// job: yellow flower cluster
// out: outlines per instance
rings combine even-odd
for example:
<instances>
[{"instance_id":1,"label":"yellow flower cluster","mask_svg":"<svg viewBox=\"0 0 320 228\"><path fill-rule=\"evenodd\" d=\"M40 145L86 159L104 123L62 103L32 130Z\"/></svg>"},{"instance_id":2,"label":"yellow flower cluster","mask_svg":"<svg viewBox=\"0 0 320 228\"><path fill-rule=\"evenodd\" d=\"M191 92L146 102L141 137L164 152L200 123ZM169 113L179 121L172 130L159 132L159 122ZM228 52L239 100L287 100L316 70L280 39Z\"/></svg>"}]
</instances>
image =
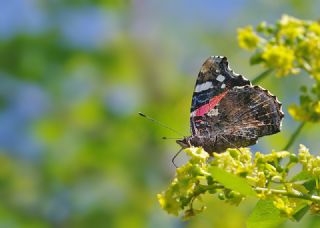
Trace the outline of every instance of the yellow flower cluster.
<instances>
[{"instance_id":1,"label":"yellow flower cluster","mask_svg":"<svg viewBox=\"0 0 320 228\"><path fill-rule=\"evenodd\" d=\"M240 47L248 50L252 50L256 49L258 44L259 44L260 40L259 36L255 33L252 26L246 26L248 27L240 28L238 30L238 39L239 45Z\"/></svg>"},{"instance_id":2,"label":"yellow flower cluster","mask_svg":"<svg viewBox=\"0 0 320 228\"><path fill-rule=\"evenodd\" d=\"M275 70L276 76L281 77L298 74L303 70L315 80L315 84L320 84L320 22L301 20L284 14L279 21L274 25L263 22L258 25L255 30L250 26L238 29L238 42L240 47L246 49L255 51L250 61L254 64L262 63L265 67ZM308 121L313 122L320 121L320 86L315 86L317 90L313 88L312 92L316 95L303 94L301 99L300 105L293 105L289 108L289 112L297 121Z\"/></svg>"},{"instance_id":3,"label":"yellow flower cluster","mask_svg":"<svg viewBox=\"0 0 320 228\"><path fill-rule=\"evenodd\" d=\"M278 208L283 215L288 217L291 218L297 206L295 202L291 200L287 197L275 197L274 201L273 202L275 207Z\"/></svg>"},{"instance_id":4,"label":"yellow flower cluster","mask_svg":"<svg viewBox=\"0 0 320 228\"><path fill-rule=\"evenodd\" d=\"M278 209L283 216L293 219L299 208L310 205L307 195L313 193L313 189L308 189L303 185L304 181L309 181L320 177L320 157L311 155L305 146L301 145L297 156L286 151L277 152L273 151L269 154L256 153L254 158L249 148L229 149L224 153L214 153L213 157L208 160L209 155L201 148L190 147L184 151L189 155L190 159L187 163L176 170L176 176L167 190L157 195L161 207L169 213L177 216L182 211L186 219L204 210L205 206L198 209L193 209L193 202L199 199L204 193L217 194L218 198L227 202L233 205L237 205L245 198L246 194L253 195L249 192L253 191L254 195L263 200L272 200L274 207ZM289 178L289 170L296 165L302 165L302 171L294 178ZM320 204L320 197L315 197L319 200L313 202L310 195L311 203Z\"/></svg>"},{"instance_id":5,"label":"yellow flower cluster","mask_svg":"<svg viewBox=\"0 0 320 228\"><path fill-rule=\"evenodd\" d=\"M310 154L308 149L303 145L300 145L299 154L299 159L301 164L302 164L304 171L308 172L311 176L316 176L314 177L320 176L320 156L314 156Z\"/></svg>"},{"instance_id":6,"label":"yellow flower cluster","mask_svg":"<svg viewBox=\"0 0 320 228\"><path fill-rule=\"evenodd\" d=\"M206 161L209 156L203 149L199 148L192 147L184 150L190 157L189 162L185 165L181 167L176 169L176 176L167 190L157 195L158 200L162 208L168 212L169 214L178 215L180 210L184 210L188 206L192 208L185 210L185 215L191 216L202 211L204 208L197 210L193 210L192 205L193 201L196 200L199 194L202 193L201 186L199 185L200 181L203 181L208 174Z\"/></svg>"},{"instance_id":7,"label":"yellow flower cluster","mask_svg":"<svg viewBox=\"0 0 320 228\"><path fill-rule=\"evenodd\" d=\"M247 148L242 148L240 154L240 151L236 149L232 149L230 148L227 153L223 153L217 154L219 153L214 153L214 159L211 164L212 165L219 167L229 172L234 173L238 175L246 174L250 172L251 172L252 168L251 157L251 153L249 149Z\"/></svg>"},{"instance_id":8,"label":"yellow flower cluster","mask_svg":"<svg viewBox=\"0 0 320 228\"><path fill-rule=\"evenodd\" d=\"M291 41L293 41L300 36L305 32L305 28L304 23L303 21L287 15L283 15L278 24L279 27L277 35L278 40L285 39Z\"/></svg>"},{"instance_id":9,"label":"yellow flower cluster","mask_svg":"<svg viewBox=\"0 0 320 228\"><path fill-rule=\"evenodd\" d=\"M277 76L286 76L290 74L296 74L300 72L300 68L304 70L314 77L320 79L320 25L318 22L304 21L284 14L275 26L262 22L256 29L258 33L255 32L251 26L238 29L238 42L240 47L242 48L256 51L254 58L259 63L263 63L266 67L275 69L277 73Z\"/></svg>"},{"instance_id":10,"label":"yellow flower cluster","mask_svg":"<svg viewBox=\"0 0 320 228\"><path fill-rule=\"evenodd\" d=\"M269 44L264 47L264 50L261 57L267 65L271 68L276 69L277 76L281 76L290 74L291 73L295 73L298 71L293 68L294 57L295 59L294 54L293 50L292 50L287 47L283 45L273 45Z\"/></svg>"}]
</instances>

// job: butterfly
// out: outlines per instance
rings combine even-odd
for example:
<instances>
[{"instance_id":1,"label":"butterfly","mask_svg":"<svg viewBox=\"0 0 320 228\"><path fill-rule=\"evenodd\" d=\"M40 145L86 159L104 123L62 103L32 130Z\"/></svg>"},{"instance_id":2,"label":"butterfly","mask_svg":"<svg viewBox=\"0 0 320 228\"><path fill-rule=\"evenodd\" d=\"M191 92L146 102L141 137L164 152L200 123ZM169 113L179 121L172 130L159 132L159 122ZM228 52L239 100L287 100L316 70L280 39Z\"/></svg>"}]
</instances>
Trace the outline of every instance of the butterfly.
<instances>
[{"instance_id":1,"label":"butterfly","mask_svg":"<svg viewBox=\"0 0 320 228\"><path fill-rule=\"evenodd\" d=\"M281 109L281 105L276 96L272 95L269 91L259 86L253 86L250 81L241 75L235 73L229 66L227 58L222 56L210 56L203 64L198 75L193 94L190 115L190 120L191 136L185 137L176 141L183 149L192 146L201 147L210 154L214 152L220 153L225 151L228 148L234 148L245 147L256 144L259 137L275 134L281 130L281 124L284 114Z\"/></svg>"}]
</instances>

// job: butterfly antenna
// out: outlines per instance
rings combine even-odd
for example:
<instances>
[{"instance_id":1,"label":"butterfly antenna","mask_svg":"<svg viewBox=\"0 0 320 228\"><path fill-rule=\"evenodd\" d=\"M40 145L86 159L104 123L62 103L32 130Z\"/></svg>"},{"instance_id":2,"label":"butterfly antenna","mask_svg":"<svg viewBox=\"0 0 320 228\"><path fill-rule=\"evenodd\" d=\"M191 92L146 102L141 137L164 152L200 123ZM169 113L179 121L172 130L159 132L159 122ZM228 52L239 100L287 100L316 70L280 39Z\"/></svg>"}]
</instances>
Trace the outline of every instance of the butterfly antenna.
<instances>
[{"instance_id":1,"label":"butterfly antenna","mask_svg":"<svg viewBox=\"0 0 320 228\"><path fill-rule=\"evenodd\" d=\"M183 137L184 137L184 135L176 130L156 120L152 118L141 112L138 112L139 115L149 120L150 121L155 123L158 124L158 125L170 130Z\"/></svg>"},{"instance_id":2,"label":"butterfly antenna","mask_svg":"<svg viewBox=\"0 0 320 228\"><path fill-rule=\"evenodd\" d=\"M182 138L178 138L166 137L165 136L161 138L164 140L178 140Z\"/></svg>"}]
</instances>

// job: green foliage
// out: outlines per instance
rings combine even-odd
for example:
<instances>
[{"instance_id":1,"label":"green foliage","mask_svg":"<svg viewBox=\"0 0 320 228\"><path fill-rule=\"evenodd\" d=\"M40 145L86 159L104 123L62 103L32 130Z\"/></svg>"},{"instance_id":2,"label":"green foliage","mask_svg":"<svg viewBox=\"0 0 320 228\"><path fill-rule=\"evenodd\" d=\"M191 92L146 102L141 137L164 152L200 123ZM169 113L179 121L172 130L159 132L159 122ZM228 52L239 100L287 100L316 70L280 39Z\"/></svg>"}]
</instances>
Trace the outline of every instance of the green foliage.
<instances>
[{"instance_id":1,"label":"green foliage","mask_svg":"<svg viewBox=\"0 0 320 228\"><path fill-rule=\"evenodd\" d=\"M269 228L276 227L285 221L285 218L280 216L280 212L279 211L274 205L272 201L273 200L259 200L251 214L246 224L248 228L257 228L255 227L264 228Z\"/></svg>"},{"instance_id":2,"label":"green foliage","mask_svg":"<svg viewBox=\"0 0 320 228\"><path fill-rule=\"evenodd\" d=\"M212 177L227 188L232 189L244 195L247 195L252 196L256 195L249 184L242 178L231 174L226 171L225 170L218 167L212 166L209 170Z\"/></svg>"},{"instance_id":3,"label":"green foliage","mask_svg":"<svg viewBox=\"0 0 320 228\"><path fill-rule=\"evenodd\" d=\"M177 176L171 184L167 191L161 194L158 194L158 199L163 209L164 209L171 214L178 215L179 211L188 206L190 207L185 212L185 216L188 217L200 212L204 209L204 207L196 210L192 207L193 203L199 196L207 191L206 186L208 186L199 184L203 182L211 183L209 179L205 178L208 176L209 178L208 168L206 163L206 159L210 156L200 148L191 148L184 150L191 158L187 164L181 167L176 170Z\"/></svg>"},{"instance_id":4,"label":"green foliage","mask_svg":"<svg viewBox=\"0 0 320 228\"><path fill-rule=\"evenodd\" d=\"M320 26L319 22L300 20L290 16L284 15L274 26L265 22L260 23L254 30L251 26L238 29L238 36L239 46L245 49L254 51L250 61L253 64L263 64L265 68L273 69L278 77L298 74L302 71L306 72L314 81L312 88L308 90L306 86L301 86L300 105L292 104L289 109L289 113L298 121L308 122L318 122L320 119Z\"/></svg>"},{"instance_id":5,"label":"green foliage","mask_svg":"<svg viewBox=\"0 0 320 228\"><path fill-rule=\"evenodd\" d=\"M316 85L315 83L309 91L308 91L306 87L304 86L301 87L300 104L300 106L293 104L289 107L289 112L297 121L301 121L308 122L306 121L315 122L319 122L320 120L320 81L316 81Z\"/></svg>"},{"instance_id":6,"label":"green foliage","mask_svg":"<svg viewBox=\"0 0 320 228\"><path fill-rule=\"evenodd\" d=\"M186 224L161 212L154 194L171 174L169 158L174 150L172 141L160 142L162 136L174 137L168 131L149 124L138 118L136 113L142 110L176 129L187 132L188 112L192 87L198 64L209 54L226 55L235 62L239 61L239 51L235 50L236 43L231 35L235 24L227 23L222 29L212 10L203 10L203 3L189 12L189 5L180 1L170 5L164 1L99 0L32 1L6 1L1 18L0 59L1 76L0 105L1 110L0 187L1 196L0 217L1 227L169 227L175 226L200 227L238 227L245 222L247 207L244 203L241 210L223 202L237 203L241 197L229 199L236 191L219 192L220 201L207 194L210 205L204 213ZM238 13L254 18L252 7L264 6L264 12L272 12L274 4L265 4L258 1L250 3L250 7L236 7L233 13L223 17L231 23L235 17L242 23ZM291 0L298 3L294 14L312 17L312 1ZM231 2L226 1L218 6L220 12L229 11ZM316 184L315 180L310 179L304 182L305 189L313 189ZM292 12L293 4L282 2L280 7ZM313 205L310 210L317 211L319 207ZM207 1L210 6L217 6L213 1ZM193 207L198 208L196 199ZM173 6L176 11L167 10ZM204 8L211 9L206 3ZM206 178L209 183L214 179ZM256 42L253 38L252 45Z\"/></svg>"},{"instance_id":7,"label":"green foliage","mask_svg":"<svg viewBox=\"0 0 320 228\"><path fill-rule=\"evenodd\" d=\"M205 203L200 203L202 195L215 195L217 198L233 205L238 205L247 197L255 197L259 200L247 222L247 227L274 227L279 225L287 219L294 221L300 221L307 212L320 215L320 157L312 155L304 145L300 145L298 155L287 151L273 151L267 155L257 152L253 155L249 148L228 149L223 154L213 153L213 157L207 160L208 154L201 148L189 148L184 151L191 157L186 164L177 169L176 177L167 190L158 195L159 203L168 213L176 215L183 213L185 218L189 218L203 211L206 207ZM298 121L309 122L318 122L320 118L320 23L311 21L304 21L285 15L273 26L264 22L259 24L255 29L251 26L238 29L238 41L241 48L252 51L251 64L263 64L267 69L254 80L254 84L274 71L277 77L281 77L297 74L303 71L309 75L315 82L310 90L304 84L301 88L300 105L292 104L289 109L289 113ZM293 134L286 148L292 144L304 124ZM194 209L194 201L203 205L199 208Z\"/></svg>"},{"instance_id":8,"label":"green foliage","mask_svg":"<svg viewBox=\"0 0 320 228\"><path fill-rule=\"evenodd\" d=\"M177 169L175 178L167 190L158 195L158 199L162 208L171 214L178 215L182 212L185 218L189 218L203 211L207 205L203 205L199 208L194 208L194 202L201 201L201 196L208 194L216 195L216 197L233 205L238 205L247 197L256 197L260 200L250 217L248 221L248 226L252 227L259 224L259 227L269 227L273 225L282 223L286 217L294 221L299 221L309 209L313 213L320 214L319 208L320 200L320 188L318 182L320 178L319 165L320 157L311 155L305 146L301 145L297 155L286 151L273 152L265 155L257 151L254 157L249 149L245 148L237 149L229 149L224 153L219 154L215 153L213 157L210 161L207 159L208 155L203 149L194 147L186 149L185 152L190 156L190 160L184 165ZM289 178L297 167L301 167L300 172L293 178ZM311 180L317 183L306 188L306 184Z\"/></svg>"}]
</instances>

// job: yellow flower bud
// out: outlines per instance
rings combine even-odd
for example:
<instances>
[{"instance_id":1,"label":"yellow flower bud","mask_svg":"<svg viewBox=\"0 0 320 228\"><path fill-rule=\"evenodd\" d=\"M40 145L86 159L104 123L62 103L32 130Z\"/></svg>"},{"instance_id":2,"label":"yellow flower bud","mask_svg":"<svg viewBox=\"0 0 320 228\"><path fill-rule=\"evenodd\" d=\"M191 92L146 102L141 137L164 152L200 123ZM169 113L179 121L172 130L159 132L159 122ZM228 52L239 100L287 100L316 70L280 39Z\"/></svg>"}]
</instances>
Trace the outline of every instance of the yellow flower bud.
<instances>
[{"instance_id":1,"label":"yellow flower bud","mask_svg":"<svg viewBox=\"0 0 320 228\"><path fill-rule=\"evenodd\" d=\"M240 47L248 50L252 50L256 49L260 41L260 39L258 35L253 31L253 27L251 26L246 26L248 27L240 28L238 30L238 42Z\"/></svg>"},{"instance_id":2,"label":"yellow flower bud","mask_svg":"<svg viewBox=\"0 0 320 228\"><path fill-rule=\"evenodd\" d=\"M274 45L268 44L264 49L264 51L262 55L262 59L264 60L266 65L271 68L275 68L277 76L286 76L291 73L293 73L293 62L295 57L294 55L294 51L291 49L283 45Z\"/></svg>"},{"instance_id":3,"label":"yellow flower bud","mask_svg":"<svg viewBox=\"0 0 320 228\"><path fill-rule=\"evenodd\" d=\"M317 35L320 36L320 24L317 22L312 22L309 26L309 31L313 32Z\"/></svg>"},{"instance_id":4,"label":"yellow flower bud","mask_svg":"<svg viewBox=\"0 0 320 228\"><path fill-rule=\"evenodd\" d=\"M314 111L318 114L320 114L320 101L319 101L315 104L314 109Z\"/></svg>"}]
</instances>

